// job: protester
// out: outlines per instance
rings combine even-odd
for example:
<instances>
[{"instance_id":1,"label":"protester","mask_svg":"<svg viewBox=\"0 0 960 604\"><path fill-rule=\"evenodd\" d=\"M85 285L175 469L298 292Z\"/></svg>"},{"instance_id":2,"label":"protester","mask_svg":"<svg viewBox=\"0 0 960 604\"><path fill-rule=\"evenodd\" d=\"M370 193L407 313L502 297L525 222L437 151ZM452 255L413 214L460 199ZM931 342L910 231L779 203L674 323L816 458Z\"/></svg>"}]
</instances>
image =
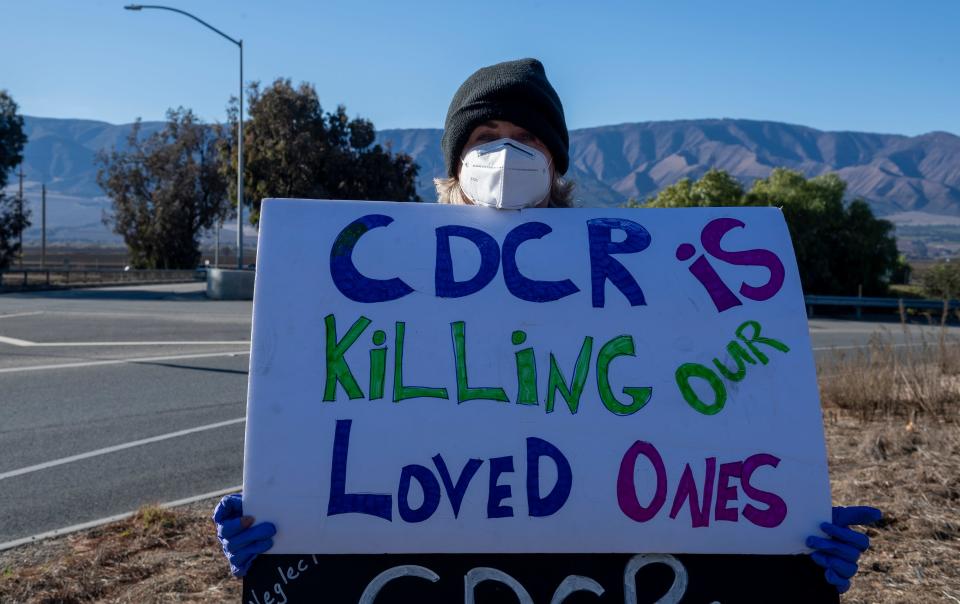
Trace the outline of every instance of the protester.
<instances>
[{"instance_id":1,"label":"protester","mask_svg":"<svg viewBox=\"0 0 960 604\"><path fill-rule=\"evenodd\" d=\"M548 81L540 61L528 59L503 63L480 69L468 78L457 91L448 109L441 145L447 177L434 180L440 203L486 205L506 209L525 207L571 207L573 184L563 179L569 165L569 138L560 98Z\"/></svg>"},{"instance_id":2,"label":"protester","mask_svg":"<svg viewBox=\"0 0 960 604\"><path fill-rule=\"evenodd\" d=\"M481 205L505 209L532 207L571 208L573 184L563 178L569 167L569 136L560 99L547 78L542 64L534 59L522 59L485 67L472 74L458 89L449 107L441 143L447 176L434 180L440 203ZM882 515L876 508L860 507L834 507L831 522L823 522L819 527L827 537L809 536L805 545L815 550L810 557L825 570L825 579L842 593L848 590L860 556L869 546L868 536L847 527L877 522ZM223 497L212 517L234 576L243 576L256 556L270 549L277 528L270 522L255 524L254 518L243 515L241 493Z\"/></svg>"}]
</instances>

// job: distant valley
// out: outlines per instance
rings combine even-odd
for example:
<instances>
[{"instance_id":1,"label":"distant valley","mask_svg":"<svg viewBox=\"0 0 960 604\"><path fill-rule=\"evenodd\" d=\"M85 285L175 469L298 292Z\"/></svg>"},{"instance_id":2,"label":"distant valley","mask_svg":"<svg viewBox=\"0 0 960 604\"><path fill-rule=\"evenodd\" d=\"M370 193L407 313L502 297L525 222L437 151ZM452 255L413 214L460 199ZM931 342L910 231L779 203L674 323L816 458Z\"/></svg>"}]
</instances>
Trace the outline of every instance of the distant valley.
<instances>
[{"instance_id":1,"label":"distant valley","mask_svg":"<svg viewBox=\"0 0 960 604\"><path fill-rule=\"evenodd\" d=\"M924 233L956 233L960 241L960 137L942 131L916 136L847 132L828 132L786 123L733 119L706 119L633 123L571 130L571 170L567 175L577 183L577 205L616 207L630 198L644 199L683 177L697 178L712 167L724 169L739 178L746 186L780 166L799 170L809 176L836 171L848 184L848 196L865 198L877 214L886 216L900 226L907 240L924 239ZM24 165L26 198L34 213L33 227L25 234L27 241L39 239L40 183L48 184L48 241L111 245L121 241L100 222L109 203L97 186L94 159L98 150L124 146L132 126L85 120L24 117L28 140ZM443 174L439 129L393 129L378 132L377 142L411 155L421 167L417 191L425 202L434 200L432 179ZM161 122L143 122L142 133L149 134L164 126Z\"/></svg>"}]
</instances>

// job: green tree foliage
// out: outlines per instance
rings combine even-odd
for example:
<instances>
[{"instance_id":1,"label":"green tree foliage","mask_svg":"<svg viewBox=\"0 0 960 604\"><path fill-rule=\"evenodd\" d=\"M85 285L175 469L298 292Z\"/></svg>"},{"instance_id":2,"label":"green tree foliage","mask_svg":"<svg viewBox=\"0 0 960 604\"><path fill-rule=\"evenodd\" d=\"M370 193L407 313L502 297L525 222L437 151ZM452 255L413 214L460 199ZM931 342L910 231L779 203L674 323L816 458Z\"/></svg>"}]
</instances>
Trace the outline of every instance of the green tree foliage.
<instances>
[{"instance_id":1,"label":"green tree foliage","mask_svg":"<svg viewBox=\"0 0 960 604\"><path fill-rule=\"evenodd\" d=\"M0 90L0 269L7 268L14 257L20 252L19 237L23 230L30 226L29 213L25 208L21 214L19 204L15 197L4 194L10 171L22 162L23 158L22 154L27 138L23 130L23 118L18 112L18 106L6 90Z\"/></svg>"},{"instance_id":2,"label":"green tree foliage","mask_svg":"<svg viewBox=\"0 0 960 604\"><path fill-rule=\"evenodd\" d=\"M182 269L195 267L200 257L199 234L210 227L230 210L226 199L227 187L219 160L219 143L215 129L200 122L189 109L168 110L166 127L148 138L140 138L139 121L131 130L126 151L114 149L109 153L98 154L98 184L112 200L112 213L105 215L104 222L123 237L131 256L131 264L138 268Z\"/></svg>"},{"instance_id":3,"label":"green tree foliage","mask_svg":"<svg viewBox=\"0 0 960 604\"><path fill-rule=\"evenodd\" d=\"M674 208L693 207L708 207L742 205L744 191L740 182L725 171L715 169L711 169L695 182L688 178L684 178L662 190L657 196L649 200L646 207Z\"/></svg>"},{"instance_id":4,"label":"green tree foliage","mask_svg":"<svg viewBox=\"0 0 960 604\"><path fill-rule=\"evenodd\" d=\"M909 284L913 270L906 257L904 254L899 254L897 258L897 262L891 274L890 283L904 285Z\"/></svg>"},{"instance_id":5,"label":"green tree foliage","mask_svg":"<svg viewBox=\"0 0 960 604\"><path fill-rule=\"evenodd\" d=\"M314 87L306 82L295 88L288 79L278 79L262 91L257 83L250 86L248 96L249 118L244 123L244 204L251 207L250 222L258 223L260 204L263 198L370 199L401 201L420 201L415 189L418 167L407 154L391 154L390 150L374 144L375 130L371 121L360 118L349 119L343 106L338 106L335 112L324 112ZM230 128L223 136L224 173L230 180L230 198L236 200L236 131L237 109L235 104L231 107Z\"/></svg>"},{"instance_id":6,"label":"green tree foliage","mask_svg":"<svg viewBox=\"0 0 960 604\"><path fill-rule=\"evenodd\" d=\"M722 170L711 170L696 182L685 178L666 188L641 207L764 206L776 206L782 209L792 240L804 289L807 293L856 295L861 285L865 295L881 295L885 293L892 274L900 267L892 223L875 217L866 202L860 199L844 204L845 182L833 173L808 179L796 171L778 168L766 178L756 180L748 191L734 178Z\"/></svg>"},{"instance_id":7,"label":"green tree foliage","mask_svg":"<svg viewBox=\"0 0 960 604\"><path fill-rule=\"evenodd\" d=\"M923 289L926 296L948 300L960 298L960 262L945 261L934 265L923 276Z\"/></svg>"}]
</instances>

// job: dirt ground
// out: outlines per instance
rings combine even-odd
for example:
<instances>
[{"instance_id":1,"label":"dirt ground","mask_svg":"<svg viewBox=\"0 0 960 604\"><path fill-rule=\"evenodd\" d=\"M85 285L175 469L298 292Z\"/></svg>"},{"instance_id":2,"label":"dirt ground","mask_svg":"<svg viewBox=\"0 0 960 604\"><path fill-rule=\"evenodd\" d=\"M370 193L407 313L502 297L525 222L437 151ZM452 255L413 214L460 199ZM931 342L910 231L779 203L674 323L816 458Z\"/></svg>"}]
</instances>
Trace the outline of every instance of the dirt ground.
<instances>
[{"instance_id":1,"label":"dirt ground","mask_svg":"<svg viewBox=\"0 0 960 604\"><path fill-rule=\"evenodd\" d=\"M865 420L837 411L828 411L825 420L835 504L871 504L884 510L885 518L878 527L867 529L873 545L861 560L861 568L852 588L842 599L845 604L890 603L960 603L960 423L891 417ZM209 519L214 500L172 510L148 508L128 520L0 553L0 603L145 602L240 602L240 581L231 578Z\"/></svg>"},{"instance_id":2,"label":"dirt ground","mask_svg":"<svg viewBox=\"0 0 960 604\"><path fill-rule=\"evenodd\" d=\"M851 589L841 600L845 603L960 603L960 422L890 418L866 422L829 412L825 422L834 503L839 504L870 504L883 510L884 518L877 528L866 529L872 541L870 550L861 558L860 569Z\"/></svg>"},{"instance_id":3,"label":"dirt ground","mask_svg":"<svg viewBox=\"0 0 960 604\"><path fill-rule=\"evenodd\" d=\"M232 577L217 540L210 515L216 499L174 509L145 508L129 519L74 534L20 547L0 553L0 602L63 604L90 602L144 603L149 602L240 602L241 582Z\"/></svg>"}]
</instances>

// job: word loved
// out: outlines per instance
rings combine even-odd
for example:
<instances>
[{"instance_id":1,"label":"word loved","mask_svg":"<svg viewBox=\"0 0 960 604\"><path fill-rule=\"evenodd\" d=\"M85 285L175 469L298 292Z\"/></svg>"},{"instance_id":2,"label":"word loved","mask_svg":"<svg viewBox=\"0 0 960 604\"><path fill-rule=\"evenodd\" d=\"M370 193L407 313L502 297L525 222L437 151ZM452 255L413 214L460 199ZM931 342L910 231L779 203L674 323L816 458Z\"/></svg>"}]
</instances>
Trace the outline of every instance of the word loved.
<instances>
[{"instance_id":1,"label":"word loved","mask_svg":"<svg viewBox=\"0 0 960 604\"><path fill-rule=\"evenodd\" d=\"M350 399L366 398L344 356L373 321L363 315L354 322L342 337L338 337L336 319L332 314L325 317L325 356L326 376L323 401L335 402L338 383ZM620 335L599 346L595 362L596 380L599 397L606 409L617 415L630 415L645 407L652 394L652 387L627 386L622 389L630 401L618 399L610 385L610 368L614 359L623 356L636 356L633 336ZM594 340L588 336L583 340L570 380L566 380L553 354L549 355L550 368L545 395L545 412L553 413L558 392L573 415L577 413L593 356ZM501 386L471 386L468 377L466 330L465 321L451 322L457 403L475 400L511 401ZM444 387L416 386L406 385L403 374L406 323L398 320L394 326L392 401L397 402L413 398L430 398L449 399L448 389ZM523 405L539 405L538 380L534 348L526 347L515 352L517 383L516 403ZM378 329L372 335L373 348L369 350L369 373L368 386L369 400L378 400L384 397L387 362L386 332ZM518 329L511 336L512 345L519 346L526 342L527 334Z\"/></svg>"},{"instance_id":2,"label":"word loved","mask_svg":"<svg viewBox=\"0 0 960 604\"><path fill-rule=\"evenodd\" d=\"M423 522L431 517L438 509L441 499L441 481L455 518L459 517L460 507L470 483L483 463L481 459L470 459L454 481L442 455L438 454L432 458L436 473L425 465L412 464L402 467L397 492L397 506L400 518L407 523ZM569 462L560 450L546 440L532 437L526 439L526 484L528 515L532 517L550 516L559 510L568 499L572 485L572 473ZM345 491L350 432L353 420L337 420L332 459L328 516L349 513L359 513L379 517L388 521L393 521L392 494L349 494ZM514 517L514 508L503 502L512 496L512 485L500 483L501 477L514 472L514 456L489 458L489 476L487 518ZM540 458L550 458L557 467L557 480L548 494L542 495L540 480ZM410 485L415 479L423 493L423 500L418 508L411 508L409 501Z\"/></svg>"},{"instance_id":3,"label":"word loved","mask_svg":"<svg viewBox=\"0 0 960 604\"><path fill-rule=\"evenodd\" d=\"M723 380L710 368L698 363L686 363L677 368L675 375L676 382L683 397L692 408L705 415L714 415L722 410L727 400L727 391ZM732 382L740 382L747 376L747 364L756 365L758 359L765 366L770 360L758 346L763 345L783 353L789 352L789 346L777 340L761 336L761 325L756 321L749 320L741 324L735 331L736 337L755 355L755 359L735 340L731 340L726 347L728 353L736 364L736 370L731 370L717 358L713 358L713 364L722 377ZM714 396L713 402L709 404L703 401L690 385L690 379L695 377L704 380L709 384ZM750 336L744 335L747 328L753 332Z\"/></svg>"},{"instance_id":4,"label":"word loved","mask_svg":"<svg viewBox=\"0 0 960 604\"><path fill-rule=\"evenodd\" d=\"M646 522L657 516L667 501L668 493L672 488L674 495L668 514L674 520L687 502L693 528L709 526L711 514L715 521L739 522L738 508L727 505L738 500L737 486L729 484L732 478L738 478L745 496L766 506L766 510L749 503L744 505L741 515L754 525L772 529L782 523L787 513L787 505L780 496L755 488L750 482L755 471L764 466L777 467L781 459L766 453L755 454L741 461L720 464L718 473L716 457L706 457L702 488L699 488L690 464L686 463L679 480L673 486L668 479L666 468L660 453L654 445L645 441L635 441L622 458L617 481L617 500L622 513L637 522ZM635 479L635 467L641 455L646 458L656 474L656 488L652 498L645 506L638 500Z\"/></svg>"}]
</instances>

